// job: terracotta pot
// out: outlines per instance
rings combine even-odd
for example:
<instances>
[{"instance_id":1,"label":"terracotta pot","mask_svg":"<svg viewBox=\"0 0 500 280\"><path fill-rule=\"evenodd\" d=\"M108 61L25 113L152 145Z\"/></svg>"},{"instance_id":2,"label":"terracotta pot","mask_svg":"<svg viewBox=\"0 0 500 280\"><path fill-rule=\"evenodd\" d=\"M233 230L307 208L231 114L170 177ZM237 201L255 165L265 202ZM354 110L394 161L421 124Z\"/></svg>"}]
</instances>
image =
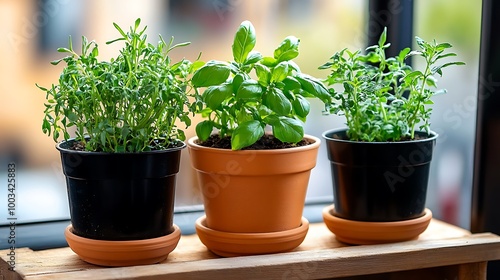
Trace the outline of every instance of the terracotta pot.
<instances>
[{"instance_id":1,"label":"terracotta pot","mask_svg":"<svg viewBox=\"0 0 500 280\"><path fill-rule=\"evenodd\" d=\"M121 266L144 265L157 263L162 261L168 257L169 253L173 251L179 242L181 235L180 229L174 224L172 233L167 235L155 238L141 240L123 241L114 241L98 240L86 238L74 234L71 224L65 231L65 237L71 249L83 260L90 263L103 266Z\"/></svg>"},{"instance_id":2,"label":"terracotta pot","mask_svg":"<svg viewBox=\"0 0 500 280\"><path fill-rule=\"evenodd\" d=\"M260 233L284 231L298 228L302 223L302 215L311 169L315 166L320 140L312 136L305 137L314 141L311 145L287 149L265 150L244 150L236 151L204 147L197 144L197 136L188 140L188 149L190 154L192 165L197 171L199 183L203 194L206 217L206 226L210 229L223 232L244 233Z\"/></svg>"},{"instance_id":3,"label":"terracotta pot","mask_svg":"<svg viewBox=\"0 0 500 280\"><path fill-rule=\"evenodd\" d=\"M360 245L379 244L406 241L415 239L426 230L432 218L432 212L428 209L424 209L424 215L417 218L408 220L391 222L368 222L343 219L336 215L334 206L332 205L324 208L322 213L325 224L331 232L335 234L336 239L347 244Z\"/></svg>"},{"instance_id":4,"label":"terracotta pot","mask_svg":"<svg viewBox=\"0 0 500 280\"><path fill-rule=\"evenodd\" d=\"M292 250L301 244L306 236L309 226L308 219L302 218L302 224L298 227L290 230L264 233L236 233L217 231L211 229L206 226L206 217L202 216L197 220L195 225L197 233L200 239L211 251L220 256L228 257L285 252Z\"/></svg>"}]
</instances>

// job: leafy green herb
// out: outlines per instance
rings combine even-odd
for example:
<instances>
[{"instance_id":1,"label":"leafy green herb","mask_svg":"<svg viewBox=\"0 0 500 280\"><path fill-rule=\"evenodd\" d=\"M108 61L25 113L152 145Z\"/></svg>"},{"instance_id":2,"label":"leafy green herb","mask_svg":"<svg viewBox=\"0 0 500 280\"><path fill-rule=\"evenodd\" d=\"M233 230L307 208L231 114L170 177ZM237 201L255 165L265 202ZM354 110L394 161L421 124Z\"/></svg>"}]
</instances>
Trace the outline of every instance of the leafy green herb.
<instances>
[{"instance_id":1,"label":"leafy green herb","mask_svg":"<svg viewBox=\"0 0 500 280\"><path fill-rule=\"evenodd\" d=\"M299 39L292 36L286 37L275 50L272 57L264 57L258 52L254 50L256 39L255 29L249 21L244 21L237 30L232 47L234 61L230 62L214 61L209 61L195 72L192 79L192 84L195 90L197 112L208 118L196 125L196 133L200 140L204 141L209 137L214 129L218 129L220 137L231 136L232 150L238 150L254 144L264 135L266 126L271 126L273 135L282 142L291 143L296 143L302 140L304 136L303 124L310 110L309 101L304 97L317 97L326 103L330 103L330 96L325 86L317 79L300 72L299 67L291 60L298 56ZM199 88L206 88L202 93Z\"/></svg>"},{"instance_id":2,"label":"leafy green herb","mask_svg":"<svg viewBox=\"0 0 500 280\"><path fill-rule=\"evenodd\" d=\"M189 116L189 100L186 93L188 85L189 76L194 70L191 62L187 60L172 63L168 54L172 50L190 43L173 44L173 38L167 43L160 35L157 46L147 43L146 27L140 29L140 18L127 33L115 23L114 26L122 36L106 44L121 41L125 44L118 56L108 61L98 61L98 45L93 41L89 42L86 37L82 37L82 50L80 55L73 50L71 36L68 48L59 48L58 51L69 55L51 63L55 65L63 61L67 64L59 77L59 84L47 88L37 85L46 94L45 115L42 126L43 133L53 136L54 141L58 141L61 133L67 141L70 137L70 129L75 128L76 140L83 142L87 151L118 152L134 152L164 149L177 144L178 140L185 140L184 131L176 126L178 119L188 127L191 123Z\"/></svg>"},{"instance_id":3,"label":"leafy green herb","mask_svg":"<svg viewBox=\"0 0 500 280\"><path fill-rule=\"evenodd\" d=\"M450 62L441 64L442 59L457 56L447 50L453 46L447 43L427 42L416 36L416 40L419 50L412 51L408 48L401 50L398 56L386 58L385 51L390 45L386 40L386 28L379 38L378 44L367 48L367 53L363 54L359 51L352 52L346 49L334 54L327 63L318 68L323 69L330 69L331 71L326 80L328 86L339 84L343 87L343 91L337 91L332 87L328 88L333 98L333 102L327 106L327 113L345 115L347 123L349 139L356 141L399 141L405 139L414 139L416 128L430 133L431 99L435 95L446 92L444 89L437 89L437 81L435 74L442 76L442 69L452 65L464 65L464 62ZM413 69L404 61L411 56L422 57L425 61L425 67L423 71Z\"/></svg>"}]
</instances>

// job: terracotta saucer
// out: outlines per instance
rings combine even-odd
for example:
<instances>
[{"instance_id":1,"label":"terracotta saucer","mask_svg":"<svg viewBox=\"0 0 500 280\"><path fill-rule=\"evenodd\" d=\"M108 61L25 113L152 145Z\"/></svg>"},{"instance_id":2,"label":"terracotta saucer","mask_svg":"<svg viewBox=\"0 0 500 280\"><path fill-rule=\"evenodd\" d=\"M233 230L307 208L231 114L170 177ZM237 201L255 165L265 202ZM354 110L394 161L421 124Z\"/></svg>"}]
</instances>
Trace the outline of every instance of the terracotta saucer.
<instances>
[{"instance_id":1,"label":"terracotta saucer","mask_svg":"<svg viewBox=\"0 0 500 280\"><path fill-rule=\"evenodd\" d=\"M225 257L230 257L252 255L277 253L289 251L299 246L305 238L309 227L309 221L303 217L301 226L290 230L276 232L262 233L235 233L218 231L211 229L206 226L206 216L202 216L196 221L195 225L196 231L202 243L210 250L217 255Z\"/></svg>"},{"instance_id":2,"label":"terracotta saucer","mask_svg":"<svg viewBox=\"0 0 500 280\"><path fill-rule=\"evenodd\" d=\"M432 217L432 213L429 209L425 209L423 216L409 220L393 222L370 222L356 221L339 218L334 215L334 206L331 205L324 208L322 213L324 222L330 231L335 234L336 239L342 242L350 244L359 245L378 244L404 241L416 239L428 226Z\"/></svg>"},{"instance_id":3,"label":"terracotta saucer","mask_svg":"<svg viewBox=\"0 0 500 280\"><path fill-rule=\"evenodd\" d=\"M73 251L83 260L90 263L103 266L127 266L153 264L162 261L167 258L169 253L173 251L177 245L181 236L181 232L179 227L174 224L174 232L165 236L143 240L117 241L95 240L82 237L75 235L72 231L72 227L70 224L65 231L66 240Z\"/></svg>"}]
</instances>

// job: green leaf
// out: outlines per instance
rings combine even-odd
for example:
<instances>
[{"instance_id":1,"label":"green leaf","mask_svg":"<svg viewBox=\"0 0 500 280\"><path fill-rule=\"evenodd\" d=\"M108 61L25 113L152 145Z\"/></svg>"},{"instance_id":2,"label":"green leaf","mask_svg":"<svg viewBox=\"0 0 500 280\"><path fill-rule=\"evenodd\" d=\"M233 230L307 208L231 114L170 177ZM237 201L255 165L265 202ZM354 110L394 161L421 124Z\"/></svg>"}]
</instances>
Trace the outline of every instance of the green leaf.
<instances>
[{"instance_id":1,"label":"green leaf","mask_svg":"<svg viewBox=\"0 0 500 280\"><path fill-rule=\"evenodd\" d=\"M304 136L304 131L303 124L299 121L295 119L287 117L281 116L272 121L270 124L272 126L273 134L278 139L283 142L290 143L296 143L302 140Z\"/></svg>"},{"instance_id":2,"label":"green leaf","mask_svg":"<svg viewBox=\"0 0 500 280\"><path fill-rule=\"evenodd\" d=\"M270 83L271 77L271 72L268 67L260 64L255 64L254 66L258 80L261 85L266 86Z\"/></svg>"},{"instance_id":3,"label":"green leaf","mask_svg":"<svg viewBox=\"0 0 500 280\"><path fill-rule=\"evenodd\" d=\"M230 84L224 84L222 85L216 85L208 87L203 94L203 100L211 110L217 110L224 101L232 96L232 85Z\"/></svg>"},{"instance_id":4,"label":"green leaf","mask_svg":"<svg viewBox=\"0 0 500 280\"><path fill-rule=\"evenodd\" d=\"M238 73L240 74L235 75L232 81L233 91L236 94L241 85L245 79L243 75L244 74Z\"/></svg>"},{"instance_id":5,"label":"green leaf","mask_svg":"<svg viewBox=\"0 0 500 280\"><path fill-rule=\"evenodd\" d=\"M208 139L212 132L213 128L213 123L210 121L206 120L197 124L195 129L197 137L202 141L206 141Z\"/></svg>"},{"instance_id":6,"label":"green leaf","mask_svg":"<svg viewBox=\"0 0 500 280\"><path fill-rule=\"evenodd\" d=\"M318 80L308 75L305 74L301 74L294 77L300 82L300 83L303 90L313 95L323 101L323 102L327 104L331 102L331 97L328 90L321 81Z\"/></svg>"},{"instance_id":7,"label":"green leaf","mask_svg":"<svg viewBox=\"0 0 500 280\"><path fill-rule=\"evenodd\" d=\"M291 102L289 101L279 88L274 88L274 87L264 94L264 97L263 104L273 111L279 115L287 115L291 112L292 106Z\"/></svg>"},{"instance_id":8,"label":"green leaf","mask_svg":"<svg viewBox=\"0 0 500 280\"><path fill-rule=\"evenodd\" d=\"M253 121L248 121L241 124L234 130L231 138L231 142L232 150L239 150L243 148L247 147L253 144L258 140L264 135L264 129L259 121L255 120L251 120Z\"/></svg>"},{"instance_id":9,"label":"green leaf","mask_svg":"<svg viewBox=\"0 0 500 280\"><path fill-rule=\"evenodd\" d=\"M219 85L227 80L230 74L230 68L225 62L213 61L210 61L202 67L197 70L194 74L192 78L192 82L193 86L198 87L207 87L215 85Z\"/></svg>"},{"instance_id":10,"label":"green leaf","mask_svg":"<svg viewBox=\"0 0 500 280\"><path fill-rule=\"evenodd\" d=\"M124 37L127 37L126 33L122 30L122 29L117 23L113 23L113 27L114 26L116 30L118 30L120 34Z\"/></svg>"},{"instance_id":11,"label":"green leaf","mask_svg":"<svg viewBox=\"0 0 500 280\"><path fill-rule=\"evenodd\" d=\"M284 62L280 62L276 67L274 67L272 71L271 82L280 82L284 80L288 75L289 73L289 69L288 64L285 60Z\"/></svg>"},{"instance_id":12,"label":"green leaf","mask_svg":"<svg viewBox=\"0 0 500 280\"><path fill-rule=\"evenodd\" d=\"M301 85L299 81L296 79L290 76L288 76L282 81L284 84L285 85L284 88L285 91L292 91L296 90L301 89Z\"/></svg>"},{"instance_id":13,"label":"green leaf","mask_svg":"<svg viewBox=\"0 0 500 280\"><path fill-rule=\"evenodd\" d=\"M437 60L448 57L454 57L458 55L455 53L448 53L446 54L445 54L437 56L436 60Z\"/></svg>"},{"instance_id":14,"label":"green leaf","mask_svg":"<svg viewBox=\"0 0 500 280\"><path fill-rule=\"evenodd\" d=\"M256 43L256 39L255 30L253 26L249 20L242 22L235 35L234 41L232 47L233 56L235 61L239 63L243 63L247 58L248 54L252 51Z\"/></svg>"},{"instance_id":15,"label":"green leaf","mask_svg":"<svg viewBox=\"0 0 500 280\"><path fill-rule=\"evenodd\" d=\"M398 61L401 63L403 63L409 53L410 53L411 49L408 47L400 51L399 55L398 56Z\"/></svg>"},{"instance_id":16,"label":"green leaf","mask_svg":"<svg viewBox=\"0 0 500 280\"><path fill-rule=\"evenodd\" d=\"M299 52L298 48L299 46L300 40L297 38L293 36L289 36L285 38L274 52L274 58L279 62L291 60L298 56Z\"/></svg>"},{"instance_id":17,"label":"green leaf","mask_svg":"<svg viewBox=\"0 0 500 280\"><path fill-rule=\"evenodd\" d=\"M438 51L439 52L444 50L448 48L450 48L453 46L449 43L441 43L436 46L436 51Z\"/></svg>"},{"instance_id":18,"label":"green leaf","mask_svg":"<svg viewBox=\"0 0 500 280\"><path fill-rule=\"evenodd\" d=\"M423 73L420 71L416 70L416 71L411 72L404 77L404 81L407 83L412 83L412 81L416 78L418 78L423 77Z\"/></svg>"},{"instance_id":19,"label":"green leaf","mask_svg":"<svg viewBox=\"0 0 500 280\"><path fill-rule=\"evenodd\" d=\"M192 63L190 67L190 71L188 72L193 72L197 70L206 64L204 63L206 62L200 61L196 61Z\"/></svg>"},{"instance_id":20,"label":"green leaf","mask_svg":"<svg viewBox=\"0 0 500 280\"><path fill-rule=\"evenodd\" d=\"M384 27L384 29L380 36L378 41L378 45L381 47L385 45L386 40L387 36L387 27Z\"/></svg>"},{"instance_id":21,"label":"green leaf","mask_svg":"<svg viewBox=\"0 0 500 280\"><path fill-rule=\"evenodd\" d=\"M43 133L48 135L50 136L51 129L50 122L46 119L44 119L42 123L42 131Z\"/></svg>"},{"instance_id":22,"label":"green leaf","mask_svg":"<svg viewBox=\"0 0 500 280\"><path fill-rule=\"evenodd\" d=\"M426 48L427 50L427 45L428 45L423 39L417 36L415 38L417 45L421 48L425 50Z\"/></svg>"},{"instance_id":23,"label":"green leaf","mask_svg":"<svg viewBox=\"0 0 500 280\"><path fill-rule=\"evenodd\" d=\"M236 98L246 100L257 100L261 98L263 90L262 88L257 81L253 80L249 79L251 80L247 80L243 81L236 94Z\"/></svg>"},{"instance_id":24,"label":"green leaf","mask_svg":"<svg viewBox=\"0 0 500 280\"><path fill-rule=\"evenodd\" d=\"M297 95L295 100L292 103L293 109L296 114L300 117L302 118L306 118L310 111L310 104L308 100L302 96L301 95Z\"/></svg>"},{"instance_id":25,"label":"green leaf","mask_svg":"<svg viewBox=\"0 0 500 280\"><path fill-rule=\"evenodd\" d=\"M75 113L71 112L67 115L67 116L70 121L72 122L76 122L78 119L78 117Z\"/></svg>"},{"instance_id":26,"label":"green leaf","mask_svg":"<svg viewBox=\"0 0 500 280\"><path fill-rule=\"evenodd\" d=\"M251 51L246 59L244 63L246 65L253 64L258 62L262 59L262 55L259 52L255 51Z\"/></svg>"},{"instance_id":27,"label":"green leaf","mask_svg":"<svg viewBox=\"0 0 500 280\"><path fill-rule=\"evenodd\" d=\"M100 134L100 144L103 146L105 146L106 140L106 132L104 131L103 130Z\"/></svg>"},{"instance_id":28,"label":"green leaf","mask_svg":"<svg viewBox=\"0 0 500 280\"><path fill-rule=\"evenodd\" d=\"M273 57L263 57L261 61L262 64L268 67L275 67L279 62L278 60Z\"/></svg>"},{"instance_id":29,"label":"green leaf","mask_svg":"<svg viewBox=\"0 0 500 280\"><path fill-rule=\"evenodd\" d=\"M57 51L62 53L66 52L67 53L72 53L70 49L62 47L60 48L58 48Z\"/></svg>"},{"instance_id":30,"label":"green leaf","mask_svg":"<svg viewBox=\"0 0 500 280\"><path fill-rule=\"evenodd\" d=\"M239 123L243 123L249 121L254 120L251 113L244 109L241 109L237 114L236 116L238 124Z\"/></svg>"}]
</instances>

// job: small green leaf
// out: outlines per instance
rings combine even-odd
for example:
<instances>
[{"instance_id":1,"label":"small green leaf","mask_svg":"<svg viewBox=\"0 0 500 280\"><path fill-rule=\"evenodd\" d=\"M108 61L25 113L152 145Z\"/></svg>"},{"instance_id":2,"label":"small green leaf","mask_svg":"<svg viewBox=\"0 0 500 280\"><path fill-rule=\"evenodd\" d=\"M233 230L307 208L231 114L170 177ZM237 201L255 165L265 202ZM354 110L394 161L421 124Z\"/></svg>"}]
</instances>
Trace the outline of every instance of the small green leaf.
<instances>
[{"instance_id":1,"label":"small green leaf","mask_svg":"<svg viewBox=\"0 0 500 280\"><path fill-rule=\"evenodd\" d=\"M259 83L264 86L266 86L270 83L271 77L271 72L268 67L260 64L256 64L254 65L256 73Z\"/></svg>"},{"instance_id":2,"label":"small green leaf","mask_svg":"<svg viewBox=\"0 0 500 280\"><path fill-rule=\"evenodd\" d=\"M192 78L192 82L193 86L198 87L207 87L215 85L219 85L227 80L230 74L230 67L226 63L217 61L210 61L195 72Z\"/></svg>"},{"instance_id":3,"label":"small green leaf","mask_svg":"<svg viewBox=\"0 0 500 280\"><path fill-rule=\"evenodd\" d=\"M387 36L387 27L384 27L384 29L380 36L378 41L378 45L381 47L385 45L386 40Z\"/></svg>"},{"instance_id":4,"label":"small green leaf","mask_svg":"<svg viewBox=\"0 0 500 280\"><path fill-rule=\"evenodd\" d=\"M246 65L253 64L258 62L262 59L262 55L259 52L255 51L251 51L246 59L244 63Z\"/></svg>"},{"instance_id":5,"label":"small green leaf","mask_svg":"<svg viewBox=\"0 0 500 280\"><path fill-rule=\"evenodd\" d=\"M408 47L400 51L399 55L398 56L398 61L400 61L400 63L403 63L409 53L410 53L411 49Z\"/></svg>"},{"instance_id":6,"label":"small green leaf","mask_svg":"<svg viewBox=\"0 0 500 280\"><path fill-rule=\"evenodd\" d=\"M48 135L49 137L50 135L51 129L50 122L46 119L44 119L42 123L42 131L43 133Z\"/></svg>"},{"instance_id":7,"label":"small green leaf","mask_svg":"<svg viewBox=\"0 0 500 280\"><path fill-rule=\"evenodd\" d=\"M133 30L137 30L137 29L140 25L141 19L139 18L137 18L135 22L135 29Z\"/></svg>"},{"instance_id":8,"label":"small green leaf","mask_svg":"<svg viewBox=\"0 0 500 280\"><path fill-rule=\"evenodd\" d=\"M302 118L306 118L310 111L310 104L308 100L302 96L301 95L297 95L295 100L293 100L292 104L294 112L300 117Z\"/></svg>"},{"instance_id":9,"label":"small green leaf","mask_svg":"<svg viewBox=\"0 0 500 280\"><path fill-rule=\"evenodd\" d=\"M216 85L208 87L203 94L203 99L209 108L213 110L217 110L221 105L224 101L232 96L232 85L230 84L223 84L221 85Z\"/></svg>"},{"instance_id":10,"label":"small green leaf","mask_svg":"<svg viewBox=\"0 0 500 280\"><path fill-rule=\"evenodd\" d=\"M321 81L318 80L308 75L304 74L301 74L295 77L300 83L303 90L313 95L321 100L326 104L330 103L331 99L331 97L328 90Z\"/></svg>"},{"instance_id":11,"label":"small green leaf","mask_svg":"<svg viewBox=\"0 0 500 280\"><path fill-rule=\"evenodd\" d=\"M235 61L239 63L243 63L247 58L248 54L252 51L256 43L256 39L255 30L253 26L249 20L242 22L235 35L234 41L232 47L233 56Z\"/></svg>"},{"instance_id":12,"label":"small green leaf","mask_svg":"<svg viewBox=\"0 0 500 280\"><path fill-rule=\"evenodd\" d=\"M238 123L243 123L245 122L254 120L251 113L244 109L241 109L237 114L236 118L237 118Z\"/></svg>"},{"instance_id":13,"label":"small green leaf","mask_svg":"<svg viewBox=\"0 0 500 280\"><path fill-rule=\"evenodd\" d=\"M192 63L190 67L190 71L188 72L193 72L197 70L206 64L204 63L206 62L200 61L196 61Z\"/></svg>"},{"instance_id":14,"label":"small green leaf","mask_svg":"<svg viewBox=\"0 0 500 280\"><path fill-rule=\"evenodd\" d=\"M446 54L445 54L437 56L436 60L437 60L448 57L454 57L458 55L455 53L448 53Z\"/></svg>"},{"instance_id":15,"label":"small green leaf","mask_svg":"<svg viewBox=\"0 0 500 280\"><path fill-rule=\"evenodd\" d=\"M243 148L247 147L253 144L258 140L264 135L264 129L259 121L255 120L251 120L253 121L248 121L241 124L234 130L231 138L231 142L232 150L239 150Z\"/></svg>"},{"instance_id":16,"label":"small green leaf","mask_svg":"<svg viewBox=\"0 0 500 280\"><path fill-rule=\"evenodd\" d=\"M274 88L274 87L264 94L264 97L263 104L273 111L279 115L288 115L290 112L292 108L292 104L291 103L282 92L279 88Z\"/></svg>"},{"instance_id":17,"label":"small green leaf","mask_svg":"<svg viewBox=\"0 0 500 280\"><path fill-rule=\"evenodd\" d=\"M244 74L238 73L240 74L235 75L232 81L233 91L236 94L241 85L245 79L243 75Z\"/></svg>"},{"instance_id":18,"label":"small green leaf","mask_svg":"<svg viewBox=\"0 0 500 280\"><path fill-rule=\"evenodd\" d=\"M290 76L288 76L282 81L284 84L285 85L284 88L285 91L293 91L301 89L301 85L299 81L296 79Z\"/></svg>"},{"instance_id":19,"label":"small green leaf","mask_svg":"<svg viewBox=\"0 0 500 280\"><path fill-rule=\"evenodd\" d=\"M415 38L417 44L420 48L425 50L427 45L428 45L423 39L417 36Z\"/></svg>"},{"instance_id":20,"label":"small green leaf","mask_svg":"<svg viewBox=\"0 0 500 280\"><path fill-rule=\"evenodd\" d=\"M275 67L279 62L278 60L273 57L264 57L261 61L262 64L268 67Z\"/></svg>"},{"instance_id":21,"label":"small green leaf","mask_svg":"<svg viewBox=\"0 0 500 280\"><path fill-rule=\"evenodd\" d=\"M263 90L262 88L257 81L251 79L249 80L243 81L236 94L236 98L246 100L257 100L261 98Z\"/></svg>"},{"instance_id":22,"label":"small green leaf","mask_svg":"<svg viewBox=\"0 0 500 280\"><path fill-rule=\"evenodd\" d=\"M302 140L304 136L304 131L303 124L299 121L295 119L287 117L281 116L275 121L270 125L272 125L273 135L281 141L287 143L296 143Z\"/></svg>"},{"instance_id":23,"label":"small green leaf","mask_svg":"<svg viewBox=\"0 0 500 280\"><path fill-rule=\"evenodd\" d=\"M70 50L67 48L60 47L62 48L58 48L57 51L62 53L66 52L67 53L72 53L71 50Z\"/></svg>"},{"instance_id":24,"label":"small green leaf","mask_svg":"<svg viewBox=\"0 0 500 280\"><path fill-rule=\"evenodd\" d=\"M412 82L414 79L423 77L423 73L420 71L416 70L416 71L411 72L404 77L405 82L408 83L412 83Z\"/></svg>"},{"instance_id":25,"label":"small green leaf","mask_svg":"<svg viewBox=\"0 0 500 280\"><path fill-rule=\"evenodd\" d=\"M197 124L195 129L197 137L202 141L206 141L209 137L211 134L213 130L213 123L210 121L206 120Z\"/></svg>"},{"instance_id":26,"label":"small green leaf","mask_svg":"<svg viewBox=\"0 0 500 280\"><path fill-rule=\"evenodd\" d=\"M280 82L284 80L288 75L289 73L289 69L288 64L285 60L284 62L280 62L277 66L272 69L271 83L272 82Z\"/></svg>"},{"instance_id":27,"label":"small green leaf","mask_svg":"<svg viewBox=\"0 0 500 280\"><path fill-rule=\"evenodd\" d=\"M285 38L274 52L274 58L279 62L281 62L291 60L298 56L299 52L298 49L300 41L299 39L293 36L289 36Z\"/></svg>"},{"instance_id":28,"label":"small green leaf","mask_svg":"<svg viewBox=\"0 0 500 280\"><path fill-rule=\"evenodd\" d=\"M70 121L72 122L76 122L78 119L78 117L75 113L71 112L67 115L67 116Z\"/></svg>"},{"instance_id":29,"label":"small green leaf","mask_svg":"<svg viewBox=\"0 0 500 280\"><path fill-rule=\"evenodd\" d=\"M118 31L123 37L127 37L126 33L122 30L122 29L117 23L113 23L113 27L114 26L117 31L118 29Z\"/></svg>"},{"instance_id":30,"label":"small green leaf","mask_svg":"<svg viewBox=\"0 0 500 280\"><path fill-rule=\"evenodd\" d=\"M436 51L438 51L439 52L444 50L448 48L450 48L453 46L449 43L441 43L436 46Z\"/></svg>"},{"instance_id":31,"label":"small green leaf","mask_svg":"<svg viewBox=\"0 0 500 280\"><path fill-rule=\"evenodd\" d=\"M100 134L100 144L103 146L105 146L106 140L106 132L104 131L103 130Z\"/></svg>"}]
</instances>

